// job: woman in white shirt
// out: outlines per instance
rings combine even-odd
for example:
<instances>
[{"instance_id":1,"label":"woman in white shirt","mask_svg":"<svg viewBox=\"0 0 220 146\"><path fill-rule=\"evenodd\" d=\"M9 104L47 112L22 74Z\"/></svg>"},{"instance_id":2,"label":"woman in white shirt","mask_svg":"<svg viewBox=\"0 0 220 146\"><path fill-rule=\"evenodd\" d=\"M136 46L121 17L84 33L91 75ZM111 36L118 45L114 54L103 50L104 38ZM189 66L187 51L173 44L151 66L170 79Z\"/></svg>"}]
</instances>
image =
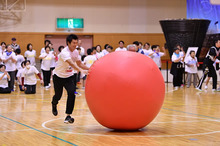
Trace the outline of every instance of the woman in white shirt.
<instances>
[{"instance_id":1,"label":"woman in white shirt","mask_svg":"<svg viewBox=\"0 0 220 146\"><path fill-rule=\"evenodd\" d=\"M115 51L127 51L127 50L124 46L124 41L120 40L119 42L119 46L118 49L117 47Z\"/></svg>"},{"instance_id":2,"label":"woman in white shirt","mask_svg":"<svg viewBox=\"0 0 220 146\"><path fill-rule=\"evenodd\" d=\"M27 62L26 60L24 64L25 66L25 67L23 71L22 80L22 89L25 90L25 94L35 94L36 92L36 87L37 81L36 76L37 74L41 81L41 84L43 84L43 81L39 72L36 68L35 66L30 65L30 61L28 59Z\"/></svg>"},{"instance_id":3,"label":"woman in white shirt","mask_svg":"<svg viewBox=\"0 0 220 146\"><path fill-rule=\"evenodd\" d=\"M50 52L50 48L51 47L47 46L45 48L45 53L43 53L38 57L41 59L42 59L41 65L41 69L43 73L43 77L44 85L46 89L50 88L49 83L50 83L51 71L51 67L52 59L55 59L55 55L54 57L53 53Z\"/></svg>"},{"instance_id":4,"label":"woman in white shirt","mask_svg":"<svg viewBox=\"0 0 220 146\"><path fill-rule=\"evenodd\" d=\"M8 73L5 71L6 66L2 64L0 66L0 93L11 93L11 90L8 86L8 81L10 81L10 77Z\"/></svg>"},{"instance_id":5,"label":"woman in white shirt","mask_svg":"<svg viewBox=\"0 0 220 146\"><path fill-rule=\"evenodd\" d=\"M180 49L178 48L174 48L174 50L173 54L171 58L172 62L172 64L170 72L173 76L173 87L174 85L175 89L177 89L181 86L182 80L181 81L182 77L181 78L182 74L182 65L181 61L183 57L183 56L180 55Z\"/></svg>"},{"instance_id":6,"label":"woman in white shirt","mask_svg":"<svg viewBox=\"0 0 220 146\"><path fill-rule=\"evenodd\" d=\"M153 61L157 64L158 67L161 71L161 65L162 67L161 61L161 57L166 55L165 48L163 47L162 46L163 52L160 52L160 49L158 44L155 50L155 52L152 56Z\"/></svg>"},{"instance_id":7,"label":"woman in white shirt","mask_svg":"<svg viewBox=\"0 0 220 146\"><path fill-rule=\"evenodd\" d=\"M31 65L35 66L36 64L35 60L36 54L36 52L37 51L33 50L33 46L30 42L27 46L27 51L25 51L24 56L26 60L30 60Z\"/></svg>"},{"instance_id":8,"label":"woman in white shirt","mask_svg":"<svg viewBox=\"0 0 220 146\"><path fill-rule=\"evenodd\" d=\"M14 83L15 79L16 65L17 60L16 55L12 50L12 49L11 45L7 45L6 48L7 51L3 53L3 55L2 59L5 64L6 68L6 70L10 76L11 80L9 82L9 87L13 92L14 90Z\"/></svg>"}]
</instances>

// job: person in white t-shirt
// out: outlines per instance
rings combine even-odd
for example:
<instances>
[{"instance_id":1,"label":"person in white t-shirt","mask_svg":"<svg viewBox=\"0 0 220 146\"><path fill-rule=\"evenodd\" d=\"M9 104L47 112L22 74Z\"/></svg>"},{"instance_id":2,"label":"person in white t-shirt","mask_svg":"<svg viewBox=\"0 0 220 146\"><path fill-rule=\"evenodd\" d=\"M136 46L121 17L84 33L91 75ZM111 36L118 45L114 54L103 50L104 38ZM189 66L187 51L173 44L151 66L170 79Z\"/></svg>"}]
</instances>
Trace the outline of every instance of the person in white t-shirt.
<instances>
[{"instance_id":1,"label":"person in white t-shirt","mask_svg":"<svg viewBox=\"0 0 220 146\"><path fill-rule=\"evenodd\" d=\"M151 48L150 43L146 42L143 47L146 57L147 56L151 58L154 53Z\"/></svg>"},{"instance_id":2,"label":"person in white t-shirt","mask_svg":"<svg viewBox=\"0 0 220 146\"><path fill-rule=\"evenodd\" d=\"M27 46L27 51L25 51L24 56L26 60L30 60L31 65L35 66L36 64L35 60L36 54L36 52L37 51L33 50L33 46L30 42Z\"/></svg>"},{"instance_id":3,"label":"person in white t-shirt","mask_svg":"<svg viewBox=\"0 0 220 146\"><path fill-rule=\"evenodd\" d=\"M82 46L82 41L80 40L78 40L78 46L77 47L81 49L80 53L81 57L83 55L85 55L85 50Z\"/></svg>"},{"instance_id":4,"label":"person in white t-shirt","mask_svg":"<svg viewBox=\"0 0 220 146\"><path fill-rule=\"evenodd\" d=\"M160 52L160 48L159 45L154 45L156 46L154 54L152 56L153 61L154 61L160 70L161 70L161 65L162 67L161 61L161 57L166 55L166 52L164 47L162 47L163 51L164 52Z\"/></svg>"},{"instance_id":5,"label":"person in white t-shirt","mask_svg":"<svg viewBox=\"0 0 220 146\"><path fill-rule=\"evenodd\" d=\"M53 78L54 88L55 94L52 99L52 112L54 116L58 116L57 105L58 103L61 98L63 91L63 87L65 88L67 92L68 97L67 95L66 113L67 115L64 121L66 123L73 123L74 119L70 116L72 113L74 108L75 100L75 91L74 78L75 80L74 73L76 71L78 71L85 72L80 69L81 68L85 70L86 70L90 69L88 67L82 64L81 60L79 60L79 54L77 50L76 49L78 42L78 38L75 34L70 34L66 39L67 47L64 48L59 55L58 59L57 64L53 72Z\"/></svg>"},{"instance_id":6,"label":"person in white t-shirt","mask_svg":"<svg viewBox=\"0 0 220 146\"><path fill-rule=\"evenodd\" d=\"M101 53L102 53L103 56L107 55L109 52L107 50L107 46L108 48L109 44L105 44L104 48Z\"/></svg>"},{"instance_id":7,"label":"person in white t-shirt","mask_svg":"<svg viewBox=\"0 0 220 146\"><path fill-rule=\"evenodd\" d=\"M45 47L44 46L41 50L40 54L45 53L45 48L47 46L52 43L51 42L50 40L45 40L44 43Z\"/></svg>"},{"instance_id":8,"label":"person in white t-shirt","mask_svg":"<svg viewBox=\"0 0 220 146\"><path fill-rule=\"evenodd\" d=\"M10 81L10 75L6 72L8 71L5 71L6 66L2 64L0 64L0 93L11 93L11 90L8 86L8 81Z\"/></svg>"},{"instance_id":9,"label":"person in white t-shirt","mask_svg":"<svg viewBox=\"0 0 220 146\"><path fill-rule=\"evenodd\" d=\"M195 55L195 51L190 51L190 55L186 57L184 63L185 61L185 70L187 73L187 88L189 88L191 84L191 79L193 75L193 84L196 89L197 83L197 74L198 70L197 67L199 67L198 60L197 62L197 57Z\"/></svg>"},{"instance_id":10,"label":"person in white t-shirt","mask_svg":"<svg viewBox=\"0 0 220 146\"><path fill-rule=\"evenodd\" d=\"M6 43L5 42L1 42L0 50L0 54L3 55L3 54L6 50Z\"/></svg>"},{"instance_id":11,"label":"person in white t-shirt","mask_svg":"<svg viewBox=\"0 0 220 146\"><path fill-rule=\"evenodd\" d=\"M178 48L174 48L174 50L173 54L171 58L172 64L170 72L173 76L173 85L176 90L181 86L182 82L182 65L181 61L183 58L184 57L180 55L180 49Z\"/></svg>"},{"instance_id":12,"label":"person in white t-shirt","mask_svg":"<svg viewBox=\"0 0 220 146\"><path fill-rule=\"evenodd\" d=\"M124 46L124 41L120 40L119 42L119 46L118 49L117 47L115 51L127 51L127 50Z\"/></svg>"},{"instance_id":13,"label":"person in white t-shirt","mask_svg":"<svg viewBox=\"0 0 220 146\"><path fill-rule=\"evenodd\" d=\"M98 45L94 48L96 48L96 54L95 54L97 59L99 59L104 56L102 52L102 49L100 45Z\"/></svg>"},{"instance_id":14,"label":"person in white t-shirt","mask_svg":"<svg viewBox=\"0 0 220 146\"><path fill-rule=\"evenodd\" d=\"M85 57L83 63L84 61L85 66L86 65L89 69L92 65L97 59L93 54L93 49L88 49L87 52L88 56ZM83 78L83 89L85 86L85 81L87 76L86 74Z\"/></svg>"},{"instance_id":15,"label":"person in white t-shirt","mask_svg":"<svg viewBox=\"0 0 220 146\"><path fill-rule=\"evenodd\" d=\"M23 72L25 67L24 63L26 62L24 61L20 64L21 68L19 68L17 74L16 75L19 86L20 91L24 91L22 88L22 80Z\"/></svg>"},{"instance_id":16,"label":"person in white t-shirt","mask_svg":"<svg viewBox=\"0 0 220 146\"><path fill-rule=\"evenodd\" d=\"M54 54L50 52L50 48L51 47L47 46L45 48L45 53L43 53L38 57L41 59L42 59L41 65L41 69L43 73L43 76L44 86L46 89L50 88L49 82L50 84L51 70L51 64L53 59L55 59L55 58Z\"/></svg>"},{"instance_id":17,"label":"person in white t-shirt","mask_svg":"<svg viewBox=\"0 0 220 146\"><path fill-rule=\"evenodd\" d=\"M14 83L15 79L16 67L17 58L15 53L12 50L12 49L11 45L7 45L6 48L7 51L3 53L3 55L2 59L6 67L6 71L8 72L10 76L9 87L12 90L10 91L14 91Z\"/></svg>"},{"instance_id":18,"label":"person in white t-shirt","mask_svg":"<svg viewBox=\"0 0 220 146\"><path fill-rule=\"evenodd\" d=\"M35 94L36 92L36 88L37 80L36 76L37 74L40 79L41 84L43 85L43 81L41 77L41 75L37 69L36 68L36 67L31 65L29 60L26 60L24 63L25 67L23 71L22 78L22 89L25 90L25 94Z\"/></svg>"},{"instance_id":19,"label":"person in white t-shirt","mask_svg":"<svg viewBox=\"0 0 220 146\"><path fill-rule=\"evenodd\" d=\"M17 58L16 67L16 74L15 72L16 79L17 81L17 74L18 70L22 68L21 65L22 62L26 60L25 59L23 55L21 55L21 50L19 49L18 48L15 52Z\"/></svg>"}]
</instances>

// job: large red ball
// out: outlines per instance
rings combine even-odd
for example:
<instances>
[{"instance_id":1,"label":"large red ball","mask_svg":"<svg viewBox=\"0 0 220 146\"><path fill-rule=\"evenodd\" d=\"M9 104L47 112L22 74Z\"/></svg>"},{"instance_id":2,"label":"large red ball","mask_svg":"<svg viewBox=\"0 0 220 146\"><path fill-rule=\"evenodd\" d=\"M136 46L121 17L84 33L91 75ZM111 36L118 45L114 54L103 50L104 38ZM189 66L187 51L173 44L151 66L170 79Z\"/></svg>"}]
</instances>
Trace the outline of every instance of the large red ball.
<instances>
[{"instance_id":1,"label":"large red ball","mask_svg":"<svg viewBox=\"0 0 220 146\"><path fill-rule=\"evenodd\" d=\"M109 128L113 129L128 130L134 130L142 128L149 124L156 116L159 112L163 103L165 94L165 87L164 80L160 71L154 61L148 57L144 55L138 53L126 51L120 51L118 52L110 53L94 63L90 69L87 77L85 89L86 100L91 111L96 120L102 125Z\"/></svg>"}]
</instances>

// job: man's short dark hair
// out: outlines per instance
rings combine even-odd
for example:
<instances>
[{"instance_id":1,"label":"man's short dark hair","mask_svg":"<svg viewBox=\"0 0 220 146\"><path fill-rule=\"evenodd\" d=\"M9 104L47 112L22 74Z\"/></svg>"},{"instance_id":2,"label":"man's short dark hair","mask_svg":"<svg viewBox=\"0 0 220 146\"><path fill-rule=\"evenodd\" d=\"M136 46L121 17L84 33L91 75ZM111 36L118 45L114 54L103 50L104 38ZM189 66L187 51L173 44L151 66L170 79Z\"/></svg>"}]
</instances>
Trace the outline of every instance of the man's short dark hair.
<instances>
[{"instance_id":1,"label":"man's short dark hair","mask_svg":"<svg viewBox=\"0 0 220 146\"><path fill-rule=\"evenodd\" d=\"M192 52L193 53L194 52L195 53L194 49L193 51L192 49L190 52L190 56Z\"/></svg>"},{"instance_id":2,"label":"man's short dark hair","mask_svg":"<svg viewBox=\"0 0 220 146\"><path fill-rule=\"evenodd\" d=\"M15 52L16 54L20 54L21 52L21 50L20 49L16 49Z\"/></svg>"},{"instance_id":3,"label":"man's short dark hair","mask_svg":"<svg viewBox=\"0 0 220 146\"><path fill-rule=\"evenodd\" d=\"M78 40L78 39L77 35L73 34L69 34L71 35L67 36L66 41L67 46L69 42L69 45L72 41L73 40Z\"/></svg>"},{"instance_id":4,"label":"man's short dark hair","mask_svg":"<svg viewBox=\"0 0 220 146\"><path fill-rule=\"evenodd\" d=\"M139 46L139 42L138 41L135 41L132 43L136 45Z\"/></svg>"},{"instance_id":5,"label":"man's short dark hair","mask_svg":"<svg viewBox=\"0 0 220 146\"><path fill-rule=\"evenodd\" d=\"M92 49L90 48L88 49L87 50L87 54L90 55L91 55L92 51Z\"/></svg>"},{"instance_id":6,"label":"man's short dark hair","mask_svg":"<svg viewBox=\"0 0 220 146\"><path fill-rule=\"evenodd\" d=\"M125 41L121 40L120 39L119 44L122 43L124 44L124 42Z\"/></svg>"},{"instance_id":7,"label":"man's short dark hair","mask_svg":"<svg viewBox=\"0 0 220 146\"><path fill-rule=\"evenodd\" d=\"M113 47L109 45L109 46L106 47L109 48L112 50L113 50Z\"/></svg>"},{"instance_id":8,"label":"man's short dark hair","mask_svg":"<svg viewBox=\"0 0 220 146\"><path fill-rule=\"evenodd\" d=\"M152 45L151 49L152 47L152 51L155 47L155 49L160 45Z\"/></svg>"},{"instance_id":9,"label":"man's short dark hair","mask_svg":"<svg viewBox=\"0 0 220 146\"><path fill-rule=\"evenodd\" d=\"M215 45L219 40L220 42L220 38L216 38L214 41L214 47Z\"/></svg>"}]
</instances>

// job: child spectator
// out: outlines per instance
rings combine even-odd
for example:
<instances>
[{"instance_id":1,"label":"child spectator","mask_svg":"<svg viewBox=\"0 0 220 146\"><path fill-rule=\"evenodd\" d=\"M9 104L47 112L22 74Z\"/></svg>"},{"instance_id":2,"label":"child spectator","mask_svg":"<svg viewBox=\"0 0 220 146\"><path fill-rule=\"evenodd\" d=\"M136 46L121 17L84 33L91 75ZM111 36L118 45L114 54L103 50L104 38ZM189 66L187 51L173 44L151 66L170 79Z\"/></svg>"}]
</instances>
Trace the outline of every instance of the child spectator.
<instances>
[{"instance_id":1,"label":"child spectator","mask_svg":"<svg viewBox=\"0 0 220 146\"><path fill-rule=\"evenodd\" d=\"M30 42L27 46L27 51L25 51L24 55L25 59L30 61L31 65L34 66L36 65L35 60L36 55L36 51L32 49L34 48L33 47L31 43Z\"/></svg>"},{"instance_id":2,"label":"child spectator","mask_svg":"<svg viewBox=\"0 0 220 146\"><path fill-rule=\"evenodd\" d=\"M7 72L6 70L5 72L6 66L2 64L0 66L0 93L11 93L11 90L8 86L8 81L10 81L10 77L8 73Z\"/></svg>"},{"instance_id":3,"label":"child spectator","mask_svg":"<svg viewBox=\"0 0 220 146\"><path fill-rule=\"evenodd\" d=\"M36 67L31 65L29 60L26 60L24 63L25 66L22 77L22 89L25 90L25 94L35 94L36 92L36 86L37 82L36 75L37 74L40 79L41 84L43 85L43 81L39 72L36 68Z\"/></svg>"},{"instance_id":4,"label":"child spectator","mask_svg":"<svg viewBox=\"0 0 220 146\"><path fill-rule=\"evenodd\" d=\"M191 84L191 79L193 74L193 84L196 89L197 82L196 84L197 76L197 68L199 65L197 59L197 57L195 55L195 51L190 51L190 55L189 56L185 58L185 63L186 67L185 65L185 70L188 74L187 81L187 88L189 88Z\"/></svg>"}]
</instances>

